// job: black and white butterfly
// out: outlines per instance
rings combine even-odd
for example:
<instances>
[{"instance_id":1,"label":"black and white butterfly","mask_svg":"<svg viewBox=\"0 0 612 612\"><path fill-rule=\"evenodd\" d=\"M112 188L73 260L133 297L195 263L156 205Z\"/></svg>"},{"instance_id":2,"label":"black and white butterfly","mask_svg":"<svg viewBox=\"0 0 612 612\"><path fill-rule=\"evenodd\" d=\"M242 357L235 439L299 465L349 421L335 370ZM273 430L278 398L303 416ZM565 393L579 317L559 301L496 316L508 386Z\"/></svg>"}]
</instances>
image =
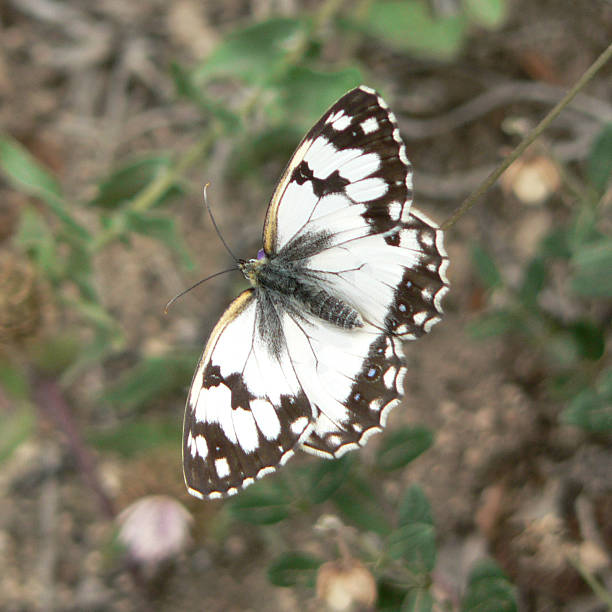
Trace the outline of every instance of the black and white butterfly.
<instances>
[{"instance_id":1,"label":"black and white butterfly","mask_svg":"<svg viewBox=\"0 0 612 612\"><path fill-rule=\"evenodd\" d=\"M424 215L412 209L412 169L394 116L377 92L362 86L347 93L325 113L301 142L285 170L268 207L263 233L263 248L255 259L238 262L241 270L252 285L233 301L213 330L193 378L185 412L183 446L184 474L189 493L199 498L232 495L289 461L297 448L331 459L364 445L371 435L382 430L390 410L400 402L406 370L402 357L402 341L420 337L441 319L441 300L449 289L445 273L448 265L441 230Z\"/></svg>"}]
</instances>

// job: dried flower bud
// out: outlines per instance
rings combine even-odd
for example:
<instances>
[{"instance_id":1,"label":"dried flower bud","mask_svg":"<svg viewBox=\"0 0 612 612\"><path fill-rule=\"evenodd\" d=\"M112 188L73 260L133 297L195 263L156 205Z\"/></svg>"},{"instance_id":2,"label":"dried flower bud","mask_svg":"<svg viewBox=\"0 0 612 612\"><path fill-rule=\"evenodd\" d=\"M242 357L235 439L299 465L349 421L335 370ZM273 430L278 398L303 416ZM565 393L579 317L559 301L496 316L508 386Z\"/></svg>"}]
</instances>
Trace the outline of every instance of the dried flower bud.
<instances>
[{"instance_id":1,"label":"dried flower bud","mask_svg":"<svg viewBox=\"0 0 612 612\"><path fill-rule=\"evenodd\" d=\"M130 559L137 564L153 569L161 563L178 555L186 546L189 540L189 529L192 518L188 511L177 501L167 496L157 495L141 498L123 510L117 519L120 525L119 532L119 540L126 546Z\"/></svg>"},{"instance_id":2,"label":"dried flower bud","mask_svg":"<svg viewBox=\"0 0 612 612\"><path fill-rule=\"evenodd\" d=\"M358 560L349 558L325 563L318 569L316 585L317 596L326 604L328 609L337 612L358 612L373 610L377 597L377 587L375 579L368 569Z\"/></svg>"}]
</instances>

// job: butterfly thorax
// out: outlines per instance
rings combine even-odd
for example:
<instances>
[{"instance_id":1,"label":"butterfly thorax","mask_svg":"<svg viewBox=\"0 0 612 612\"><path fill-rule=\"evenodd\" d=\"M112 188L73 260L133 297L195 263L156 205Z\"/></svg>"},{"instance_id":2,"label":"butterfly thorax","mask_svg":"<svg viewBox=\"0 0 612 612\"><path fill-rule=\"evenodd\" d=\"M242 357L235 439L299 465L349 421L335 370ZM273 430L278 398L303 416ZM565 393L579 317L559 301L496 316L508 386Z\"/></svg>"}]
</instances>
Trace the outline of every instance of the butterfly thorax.
<instances>
[{"instance_id":1,"label":"butterfly thorax","mask_svg":"<svg viewBox=\"0 0 612 612\"><path fill-rule=\"evenodd\" d=\"M240 261L239 266L245 277L253 286L256 290L267 293L275 304L290 310L299 312L298 306L305 307L309 312L322 319L344 329L352 329L356 327L363 327L363 321L358 311L341 298L332 294L323 287L322 283L303 266L298 264L294 261L285 261L284 257L263 258Z\"/></svg>"}]
</instances>

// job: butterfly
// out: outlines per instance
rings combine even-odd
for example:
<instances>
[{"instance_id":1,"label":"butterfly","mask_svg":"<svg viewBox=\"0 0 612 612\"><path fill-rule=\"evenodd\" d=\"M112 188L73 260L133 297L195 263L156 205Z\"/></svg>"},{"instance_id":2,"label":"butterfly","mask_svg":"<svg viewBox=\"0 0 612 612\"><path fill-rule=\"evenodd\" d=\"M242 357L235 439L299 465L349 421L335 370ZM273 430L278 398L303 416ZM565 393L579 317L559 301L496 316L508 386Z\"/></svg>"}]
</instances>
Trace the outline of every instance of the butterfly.
<instances>
[{"instance_id":1,"label":"butterfly","mask_svg":"<svg viewBox=\"0 0 612 612\"><path fill-rule=\"evenodd\" d=\"M237 262L251 286L233 301L213 329L193 377L185 411L183 443L184 476L189 493L201 499L231 496L286 463L298 448L325 458L336 458L365 444L371 435L382 430L391 409L400 403L406 371L402 351L402 341L419 338L441 320L441 302L449 287L446 275L448 260L443 244L443 234L436 224L412 207L412 170L395 117L377 92L362 85L344 95L327 111L302 140L283 173L269 205L263 231L263 246L256 258Z\"/></svg>"}]
</instances>

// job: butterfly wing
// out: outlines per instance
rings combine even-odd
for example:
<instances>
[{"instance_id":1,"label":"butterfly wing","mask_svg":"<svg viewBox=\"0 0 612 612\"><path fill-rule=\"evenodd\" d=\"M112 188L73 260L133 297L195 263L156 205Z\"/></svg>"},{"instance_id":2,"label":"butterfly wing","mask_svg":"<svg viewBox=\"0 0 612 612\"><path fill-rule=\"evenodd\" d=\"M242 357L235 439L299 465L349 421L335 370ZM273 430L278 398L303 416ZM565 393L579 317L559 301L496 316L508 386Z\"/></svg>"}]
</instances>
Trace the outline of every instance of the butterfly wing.
<instances>
[{"instance_id":1,"label":"butterfly wing","mask_svg":"<svg viewBox=\"0 0 612 612\"><path fill-rule=\"evenodd\" d=\"M312 408L291 368L285 345L280 345L273 351L262 343L261 335L257 331L261 310L253 289L249 289L234 300L215 327L208 341L192 381L184 418L183 453L184 478L189 492L199 498L217 498L233 494L282 465L293 455L294 449L309 433L313 422Z\"/></svg>"},{"instance_id":2,"label":"butterfly wing","mask_svg":"<svg viewBox=\"0 0 612 612\"><path fill-rule=\"evenodd\" d=\"M442 315L441 300L448 290L446 271L448 264L441 230L423 214L411 209L412 169L394 116L380 96L370 88L360 87L350 92L333 105L302 141L284 172L269 207L264 228L264 249L269 256L277 256L301 265L312 281L354 308L364 320L364 329L341 330L318 319L305 323L285 321L284 331L296 325L301 333L288 334L288 353L305 355L296 371L316 416L313 429L303 444L304 449L323 456L336 457L366 441L370 434L383 429L388 412L402 397L405 369L402 365L401 339L414 339L428 332ZM321 353L333 354L333 359L321 360Z\"/></svg>"}]
</instances>

